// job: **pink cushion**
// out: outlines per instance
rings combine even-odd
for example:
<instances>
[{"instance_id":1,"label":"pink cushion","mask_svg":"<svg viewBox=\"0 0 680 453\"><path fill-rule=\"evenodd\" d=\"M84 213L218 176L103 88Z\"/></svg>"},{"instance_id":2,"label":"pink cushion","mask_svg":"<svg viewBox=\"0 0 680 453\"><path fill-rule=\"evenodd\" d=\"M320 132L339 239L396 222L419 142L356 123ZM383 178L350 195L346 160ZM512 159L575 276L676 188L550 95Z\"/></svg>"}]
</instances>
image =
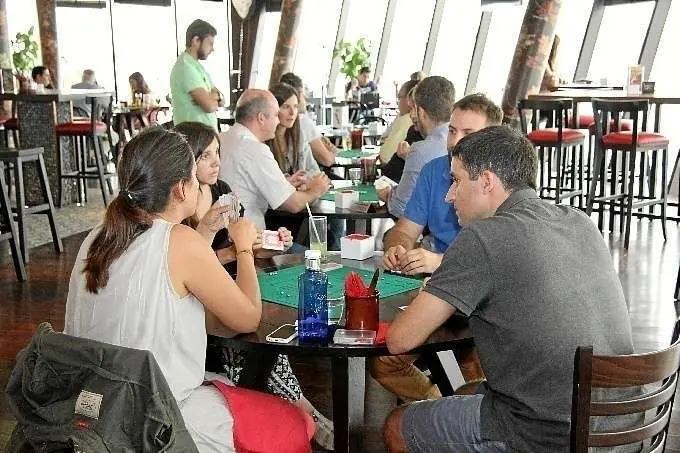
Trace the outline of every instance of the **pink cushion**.
<instances>
[{"instance_id":1,"label":"pink cushion","mask_svg":"<svg viewBox=\"0 0 680 453\"><path fill-rule=\"evenodd\" d=\"M3 124L6 130L7 129L14 129L18 130L19 125L18 122L18 118L14 117L13 117L6 119Z\"/></svg>"},{"instance_id":2,"label":"pink cushion","mask_svg":"<svg viewBox=\"0 0 680 453\"><path fill-rule=\"evenodd\" d=\"M546 129L538 129L531 132L526 136L534 143L539 143L556 142L558 139L558 128L548 128ZM565 129L562 130L562 141L567 142L585 139L584 134L574 129Z\"/></svg>"},{"instance_id":3,"label":"pink cushion","mask_svg":"<svg viewBox=\"0 0 680 453\"><path fill-rule=\"evenodd\" d=\"M290 453L312 453L310 441L314 434L315 425L311 416L299 408L281 398L252 390L231 386L216 380L210 382L222 393L232 414L234 421L233 433L235 450L239 453L263 453L267 452Z\"/></svg>"},{"instance_id":4,"label":"pink cushion","mask_svg":"<svg viewBox=\"0 0 680 453\"><path fill-rule=\"evenodd\" d=\"M592 114L579 114L578 119L578 124L576 128L579 129L584 129L588 128L590 124L594 122L594 115ZM573 118L570 114L569 119L569 123L570 127L574 128L573 119Z\"/></svg>"},{"instance_id":5,"label":"pink cushion","mask_svg":"<svg viewBox=\"0 0 680 453\"><path fill-rule=\"evenodd\" d=\"M653 146L657 146L660 148L664 148L668 146L669 142L668 138L660 134L645 132L639 132L637 138L638 145ZM602 137L603 144L606 146L627 145L632 145L632 140L633 136L631 131L624 132L612 132Z\"/></svg>"},{"instance_id":6,"label":"pink cushion","mask_svg":"<svg viewBox=\"0 0 680 453\"><path fill-rule=\"evenodd\" d=\"M619 121L619 125L620 131L631 131L633 126L633 121L629 119L623 119ZM596 133L596 125L593 121L588 128L590 133L593 135ZM614 131L615 124L614 120L610 120L609 127L609 131Z\"/></svg>"},{"instance_id":7,"label":"pink cushion","mask_svg":"<svg viewBox=\"0 0 680 453\"><path fill-rule=\"evenodd\" d=\"M87 135L93 133L90 120L75 120L70 122L58 124L56 127L57 134L64 135ZM98 121L97 120L94 133L106 133L107 127L105 123Z\"/></svg>"}]
</instances>

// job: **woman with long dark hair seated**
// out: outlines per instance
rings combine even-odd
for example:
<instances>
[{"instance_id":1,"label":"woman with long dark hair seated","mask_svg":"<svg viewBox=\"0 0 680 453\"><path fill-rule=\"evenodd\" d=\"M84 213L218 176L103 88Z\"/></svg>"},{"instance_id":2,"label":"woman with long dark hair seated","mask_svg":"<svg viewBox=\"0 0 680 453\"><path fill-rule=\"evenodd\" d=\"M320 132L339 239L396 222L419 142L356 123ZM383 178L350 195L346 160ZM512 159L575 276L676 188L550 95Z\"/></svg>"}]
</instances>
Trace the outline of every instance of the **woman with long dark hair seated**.
<instances>
[{"instance_id":1,"label":"woman with long dark hair seated","mask_svg":"<svg viewBox=\"0 0 680 453\"><path fill-rule=\"evenodd\" d=\"M210 207L222 193L230 193L231 189L225 182L218 179L220 165L219 140L214 129L202 123L194 122L186 122L175 126L174 130L184 135L193 150L196 162L196 176L200 185L198 206L196 212L190 219L190 223L197 226L206 223L206 217L210 211ZM291 402L311 415L316 423L315 440L326 449L333 449L333 424L316 410L303 395L298 381L292 370L287 357L279 354L275 363L274 368L267 381L267 391ZM223 348L224 370L231 381L238 384L246 358L245 353L229 348ZM212 243L217 255L223 264L233 260L234 248L224 229L216 234ZM278 229L287 250L293 243L290 231L282 227ZM267 257L273 255L272 251L262 249L260 239L254 245L256 257Z\"/></svg>"},{"instance_id":2,"label":"woman with long dark hair seated","mask_svg":"<svg viewBox=\"0 0 680 453\"><path fill-rule=\"evenodd\" d=\"M298 115L299 95L295 88L285 83L277 83L270 90L279 103L279 124L276 129L275 138L267 142L282 172L288 177L291 184L297 188L304 184L306 173L319 173L319 167L312 154L310 146L301 129Z\"/></svg>"},{"instance_id":3,"label":"woman with long dark hair seated","mask_svg":"<svg viewBox=\"0 0 680 453\"><path fill-rule=\"evenodd\" d=\"M178 133L155 127L140 133L127 144L117 165L121 192L108 206L103 222L90 232L82 244L70 279L65 318L65 333L108 343L152 352L177 401L190 434L201 452L234 451L234 425L231 413L217 387L204 385L207 336L205 315L212 316L236 332L252 332L259 325L262 307L252 249L257 237L255 226L248 218L229 224L229 234L235 246L238 275L234 281L221 265L206 238L214 235L225 226L216 220L226 209L213 206L196 227L203 235L181 222L195 213L199 192L194 154L186 140Z\"/></svg>"},{"instance_id":4,"label":"woman with long dark hair seated","mask_svg":"<svg viewBox=\"0 0 680 453\"><path fill-rule=\"evenodd\" d=\"M198 122L184 122L174 127L175 131L183 135L191 147L195 157L197 168L197 177L199 184L199 192L197 208L195 213L184 222L195 229L221 195L232 193L230 186L224 181L218 178L220 166L220 145L216 131L210 127ZM235 245L229 238L226 229L221 229L214 236L212 246L222 265L234 262L236 250ZM258 231L256 241L253 247L256 257L265 258L273 256L276 252L269 251L261 248L262 231ZM284 252L292 246L293 242L290 231L283 226L277 230L280 238L284 244ZM243 206L238 215L243 216ZM216 221L221 222L221 217Z\"/></svg>"}]
</instances>

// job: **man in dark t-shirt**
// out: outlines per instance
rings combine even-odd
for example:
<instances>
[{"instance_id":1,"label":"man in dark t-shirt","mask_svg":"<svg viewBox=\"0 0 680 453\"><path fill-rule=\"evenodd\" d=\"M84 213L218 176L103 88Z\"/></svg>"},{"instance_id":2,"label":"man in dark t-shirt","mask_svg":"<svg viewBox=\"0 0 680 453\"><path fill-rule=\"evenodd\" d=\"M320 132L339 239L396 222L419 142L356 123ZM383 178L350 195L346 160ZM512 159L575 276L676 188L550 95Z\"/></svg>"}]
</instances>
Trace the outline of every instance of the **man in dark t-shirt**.
<instances>
[{"instance_id":1,"label":"man in dark t-shirt","mask_svg":"<svg viewBox=\"0 0 680 453\"><path fill-rule=\"evenodd\" d=\"M387 346L392 354L402 354L425 342L429 335L457 310L468 316L487 384L484 394L451 397L415 403L397 408L386 421L385 436L389 451L567 452L569 445L569 428L574 352L579 345L593 345L596 354L628 354L633 352L630 323L621 286L601 235L589 218L571 207L553 205L538 198L535 185L537 164L535 149L520 133L502 126L491 126L464 138L453 148L451 165L452 185L445 199L454 204L463 230L445 253L443 261L421 293L392 324L387 335Z\"/></svg>"}]
</instances>

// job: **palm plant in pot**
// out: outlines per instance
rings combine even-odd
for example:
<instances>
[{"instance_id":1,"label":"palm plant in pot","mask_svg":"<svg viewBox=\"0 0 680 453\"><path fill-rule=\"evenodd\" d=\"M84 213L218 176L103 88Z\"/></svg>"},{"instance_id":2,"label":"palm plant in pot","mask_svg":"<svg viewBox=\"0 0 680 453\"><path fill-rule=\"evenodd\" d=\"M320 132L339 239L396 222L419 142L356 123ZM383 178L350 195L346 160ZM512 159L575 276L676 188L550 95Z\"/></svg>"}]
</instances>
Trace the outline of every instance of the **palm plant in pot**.
<instances>
[{"instance_id":1,"label":"palm plant in pot","mask_svg":"<svg viewBox=\"0 0 680 453\"><path fill-rule=\"evenodd\" d=\"M19 92L28 92L30 89L30 72L34 66L38 55L38 44L33 38L34 28L32 25L26 33L17 32L15 39L11 41L12 57L15 70L15 75L19 83Z\"/></svg>"},{"instance_id":2,"label":"palm plant in pot","mask_svg":"<svg viewBox=\"0 0 680 453\"><path fill-rule=\"evenodd\" d=\"M370 44L367 39L362 37L358 39L355 43L342 40L334 50L333 54L333 58L339 58L341 65L340 71L346 76L349 83L356 78L361 68L370 65L371 52L370 48Z\"/></svg>"}]
</instances>

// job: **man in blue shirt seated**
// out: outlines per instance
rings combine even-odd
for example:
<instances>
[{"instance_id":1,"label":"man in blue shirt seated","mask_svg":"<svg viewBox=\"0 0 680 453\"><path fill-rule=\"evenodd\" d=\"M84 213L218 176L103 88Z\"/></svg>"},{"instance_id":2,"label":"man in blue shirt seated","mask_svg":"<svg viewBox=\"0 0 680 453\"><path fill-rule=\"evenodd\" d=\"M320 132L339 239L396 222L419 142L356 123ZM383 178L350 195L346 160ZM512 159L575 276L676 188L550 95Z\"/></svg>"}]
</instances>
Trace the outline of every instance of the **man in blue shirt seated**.
<instances>
[{"instance_id":1,"label":"man in blue shirt seated","mask_svg":"<svg viewBox=\"0 0 680 453\"><path fill-rule=\"evenodd\" d=\"M444 253L456 237L460 229L454 207L444 201L451 182L450 171L450 159L448 155L434 158L422 168L403 215L385 237L383 265L386 269L400 271L409 275L424 273L432 273L440 264ZM448 129L447 149L451 150L462 137L488 126L501 124L503 111L483 94L472 94L461 99L454 104ZM419 248L417 242L426 229L430 231L423 238Z\"/></svg>"},{"instance_id":2,"label":"man in blue shirt seated","mask_svg":"<svg viewBox=\"0 0 680 453\"><path fill-rule=\"evenodd\" d=\"M439 267L444 253L457 236L460 228L454 207L444 200L451 184L450 167L450 157L446 155L434 159L423 167L403 216L384 239L385 252L383 264L386 269L398 270L407 274L432 273ZM412 401L441 398L441 393L425 374L413 364L419 355L410 355L383 356L369 361L369 370L374 378L404 401ZM499 125L502 120L502 110L482 94L473 94L463 98L454 104L449 126L447 144L450 153L461 138L488 126ZM454 351L463 376L468 383L480 380L483 376L474 347ZM418 248L418 240L426 227L429 231Z\"/></svg>"}]
</instances>

